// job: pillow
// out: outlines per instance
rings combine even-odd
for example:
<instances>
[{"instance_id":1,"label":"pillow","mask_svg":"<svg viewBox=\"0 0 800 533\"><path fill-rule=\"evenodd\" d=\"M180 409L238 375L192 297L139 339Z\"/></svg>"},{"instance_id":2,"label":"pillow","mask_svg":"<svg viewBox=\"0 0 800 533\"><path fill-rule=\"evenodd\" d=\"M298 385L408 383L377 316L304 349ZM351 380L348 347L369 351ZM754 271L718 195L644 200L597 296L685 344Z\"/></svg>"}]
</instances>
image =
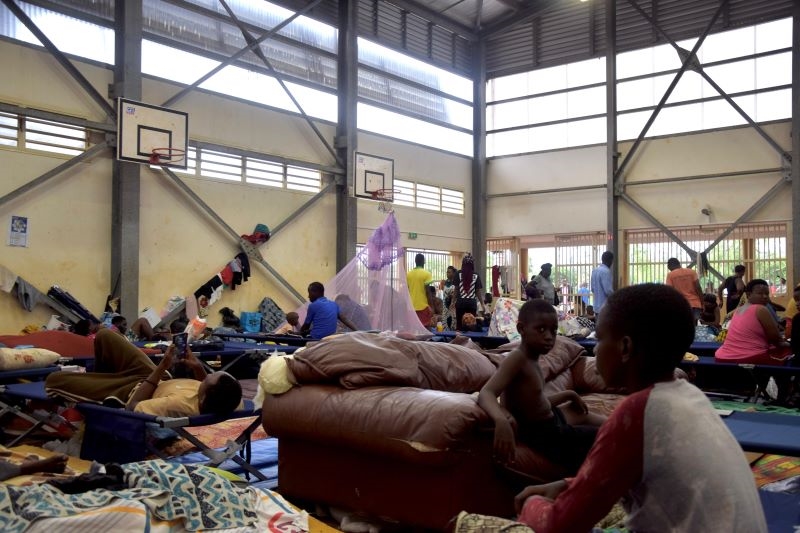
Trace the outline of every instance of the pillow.
<instances>
[{"instance_id":1,"label":"pillow","mask_svg":"<svg viewBox=\"0 0 800 533\"><path fill-rule=\"evenodd\" d=\"M0 371L25 369L42 368L56 363L61 357L58 353L41 348L0 348Z\"/></svg>"}]
</instances>

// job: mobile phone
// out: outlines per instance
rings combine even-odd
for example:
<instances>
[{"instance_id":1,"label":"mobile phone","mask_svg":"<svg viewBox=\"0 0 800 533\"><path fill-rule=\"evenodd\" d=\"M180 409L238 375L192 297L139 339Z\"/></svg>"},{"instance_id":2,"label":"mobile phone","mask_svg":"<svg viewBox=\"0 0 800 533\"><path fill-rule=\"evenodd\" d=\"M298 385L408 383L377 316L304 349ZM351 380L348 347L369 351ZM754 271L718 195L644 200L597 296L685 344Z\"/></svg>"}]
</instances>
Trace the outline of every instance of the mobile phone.
<instances>
[{"instance_id":1,"label":"mobile phone","mask_svg":"<svg viewBox=\"0 0 800 533\"><path fill-rule=\"evenodd\" d=\"M183 359L187 356L188 337L188 333L182 333L173 335L173 344L176 348L176 357L179 359Z\"/></svg>"}]
</instances>

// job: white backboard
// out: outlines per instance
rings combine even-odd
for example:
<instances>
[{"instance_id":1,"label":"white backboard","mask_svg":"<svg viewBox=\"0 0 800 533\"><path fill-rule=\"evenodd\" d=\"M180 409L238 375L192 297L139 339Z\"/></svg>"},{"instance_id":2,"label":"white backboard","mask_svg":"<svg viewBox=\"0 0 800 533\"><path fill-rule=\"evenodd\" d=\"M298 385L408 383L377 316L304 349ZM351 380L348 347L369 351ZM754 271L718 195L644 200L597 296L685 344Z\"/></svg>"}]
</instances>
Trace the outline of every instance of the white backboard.
<instances>
[{"instance_id":1,"label":"white backboard","mask_svg":"<svg viewBox=\"0 0 800 533\"><path fill-rule=\"evenodd\" d=\"M186 169L187 165L186 152L188 148L188 113L122 98L117 99L117 158L121 160L150 164L154 149L159 152L159 165L177 168ZM170 150L179 150L174 152L170 155Z\"/></svg>"},{"instance_id":2,"label":"white backboard","mask_svg":"<svg viewBox=\"0 0 800 533\"><path fill-rule=\"evenodd\" d=\"M393 189L394 169L394 160L378 156L356 152L354 165L355 171L355 188L354 195L358 197L373 199L373 194L380 189Z\"/></svg>"}]
</instances>

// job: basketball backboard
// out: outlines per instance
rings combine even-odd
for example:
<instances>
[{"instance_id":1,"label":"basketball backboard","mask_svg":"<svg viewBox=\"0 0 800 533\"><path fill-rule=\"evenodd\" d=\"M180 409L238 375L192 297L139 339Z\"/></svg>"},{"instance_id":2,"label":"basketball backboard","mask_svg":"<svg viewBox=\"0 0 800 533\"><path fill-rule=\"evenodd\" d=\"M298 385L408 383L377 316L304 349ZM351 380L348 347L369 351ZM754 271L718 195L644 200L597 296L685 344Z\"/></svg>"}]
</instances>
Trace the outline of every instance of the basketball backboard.
<instances>
[{"instance_id":1,"label":"basketball backboard","mask_svg":"<svg viewBox=\"0 0 800 533\"><path fill-rule=\"evenodd\" d=\"M117 159L152 165L154 152L158 155L157 162L160 166L187 169L186 152L188 148L188 113L122 98L118 98L117 119Z\"/></svg>"},{"instance_id":2,"label":"basketball backboard","mask_svg":"<svg viewBox=\"0 0 800 533\"><path fill-rule=\"evenodd\" d=\"M394 160L386 158L357 152L355 154L355 189L354 193L356 197L375 199L374 193L379 190L384 189L393 189L394 167Z\"/></svg>"}]
</instances>

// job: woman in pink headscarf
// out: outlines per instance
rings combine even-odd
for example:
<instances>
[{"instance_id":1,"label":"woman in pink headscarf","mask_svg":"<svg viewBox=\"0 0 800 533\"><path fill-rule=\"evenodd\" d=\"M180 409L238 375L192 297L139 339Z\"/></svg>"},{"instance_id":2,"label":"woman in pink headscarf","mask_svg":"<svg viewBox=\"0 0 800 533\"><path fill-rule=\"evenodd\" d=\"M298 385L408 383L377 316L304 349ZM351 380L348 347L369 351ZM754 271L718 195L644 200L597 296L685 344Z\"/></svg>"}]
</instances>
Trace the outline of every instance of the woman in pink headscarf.
<instances>
[{"instance_id":1,"label":"woman in pink headscarf","mask_svg":"<svg viewBox=\"0 0 800 533\"><path fill-rule=\"evenodd\" d=\"M467 253L462 261L462 267L456 283L456 300L455 304L456 318L456 330L460 331L464 331L463 317L465 313L477 314L477 310L479 303L483 313L485 311L485 306L482 298L477 297L483 292L483 286L480 277L474 271L474 260L471 254Z\"/></svg>"}]
</instances>

